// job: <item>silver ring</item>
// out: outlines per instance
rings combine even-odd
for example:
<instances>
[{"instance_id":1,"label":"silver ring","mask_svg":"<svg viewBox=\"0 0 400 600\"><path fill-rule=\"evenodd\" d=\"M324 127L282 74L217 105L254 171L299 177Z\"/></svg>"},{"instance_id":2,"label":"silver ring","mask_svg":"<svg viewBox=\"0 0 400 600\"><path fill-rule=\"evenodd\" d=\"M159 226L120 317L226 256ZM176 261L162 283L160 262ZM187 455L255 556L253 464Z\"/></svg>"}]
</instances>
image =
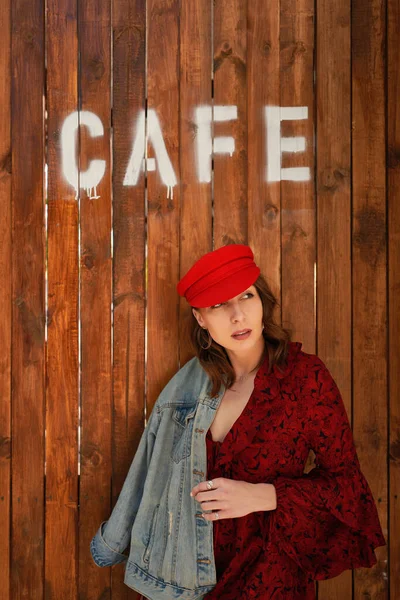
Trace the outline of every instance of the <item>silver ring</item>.
<instances>
[{"instance_id":1,"label":"silver ring","mask_svg":"<svg viewBox=\"0 0 400 600\"><path fill-rule=\"evenodd\" d=\"M213 481L211 480L209 481L207 481L207 487L208 489L212 489L213 487Z\"/></svg>"},{"instance_id":2,"label":"silver ring","mask_svg":"<svg viewBox=\"0 0 400 600\"><path fill-rule=\"evenodd\" d=\"M215 519L219 519L219 515L218 512L215 512L214 515L215 515Z\"/></svg>"}]
</instances>

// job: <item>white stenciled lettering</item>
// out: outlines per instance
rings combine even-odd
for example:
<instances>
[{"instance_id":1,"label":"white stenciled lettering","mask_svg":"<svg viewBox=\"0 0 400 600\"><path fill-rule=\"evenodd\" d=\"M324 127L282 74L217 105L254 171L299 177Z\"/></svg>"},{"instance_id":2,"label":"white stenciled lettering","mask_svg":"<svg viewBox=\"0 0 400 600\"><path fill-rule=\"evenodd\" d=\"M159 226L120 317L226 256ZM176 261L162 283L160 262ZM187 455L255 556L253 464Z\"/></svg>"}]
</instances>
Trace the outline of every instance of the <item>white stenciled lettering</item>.
<instances>
[{"instance_id":1,"label":"white stenciled lettering","mask_svg":"<svg viewBox=\"0 0 400 600\"><path fill-rule=\"evenodd\" d=\"M215 106L203 106L195 108L195 122L197 126L196 148L197 173L200 182L207 183L211 181L211 157L216 154L228 154L232 157L235 147L235 142L233 137L229 136L212 138L211 123L216 122L228 121L237 119L237 106L233 105L217 105Z\"/></svg>"},{"instance_id":2,"label":"white stenciled lettering","mask_svg":"<svg viewBox=\"0 0 400 600\"><path fill-rule=\"evenodd\" d=\"M265 116L267 144L266 148L267 152L266 181L271 182L284 180L297 181L306 181L310 180L310 169L306 167L281 168L281 158L282 152L299 152L305 150L306 144L304 137L281 137L281 121L288 120L302 120L308 118L308 110L307 106L293 107L265 106Z\"/></svg>"},{"instance_id":3,"label":"white stenciled lettering","mask_svg":"<svg viewBox=\"0 0 400 600\"><path fill-rule=\"evenodd\" d=\"M104 131L102 123L100 119L95 113L88 111L75 111L66 117L61 129L61 150L62 170L68 182L74 187L76 192L75 199L78 199L79 187L85 189L88 196L92 199L98 198L96 187L100 182L104 175L106 167L106 161L97 159L90 161L87 171L78 171L76 153L75 135L79 125L79 123L88 127L92 137L97 137L103 135Z\"/></svg>"},{"instance_id":4,"label":"white stenciled lettering","mask_svg":"<svg viewBox=\"0 0 400 600\"><path fill-rule=\"evenodd\" d=\"M125 176L123 183L126 186L133 186L137 184L140 173L143 170L147 160L147 171L154 171L157 164L160 176L163 182L167 187L167 198L173 198L173 188L177 183L175 173L166 148L159 121L155 111L150 109L147 116L147 140L152 143L156 157L156 160L152 158L147 159L147 150L145 142L145 111L140 111L136 126L135 137Z\"/></svg>"},{"instance_id":5,"label":"white stenciled lettering","mask_svg":"<svg viewBox=\"0 0 400 600\"><path fill-rule=\"evenodd\" d=\"M154 109L149 109L147 113L147 124L144 110L139 111L133 133L133 143L123 182L123 186L136 186L142 172L151 173L157 171L163 184L167 187L167 198L173 198L173 190L177 183L177 178L165 144L160 122ZM282 168L282 153L296 153L305 151L307 140L303 137L281 137L281 122L287 120L303 120L308 118L308 110L306 106L292 107L264 106L267 162L265 166L265 181L269 183L283 180L298 181L310 181L311 175L309 167ZM106 171L106 161L99 159L91 160L86 171L78 171L76 141L76 134L79 124L86 125L92 137L104 135L104 129L101 121L97 115L90 111L75 111L66 117L61 129L61 151L62 171L66 179L75 189L78 198L79 188L83 188L91 199L100 198L97 189ZM211 183L211 158L219 154L228 154L232 157L235 150L235 139L231 136L213 136L212 123L235 120L238 118L237 105L218 105L214 106L199 106L194 108L194 120L196 125L195 152L196 169L199 183ZM147 152L148 141L153 145L155 157L148 157Z\"/></svg>"}]
</instances>

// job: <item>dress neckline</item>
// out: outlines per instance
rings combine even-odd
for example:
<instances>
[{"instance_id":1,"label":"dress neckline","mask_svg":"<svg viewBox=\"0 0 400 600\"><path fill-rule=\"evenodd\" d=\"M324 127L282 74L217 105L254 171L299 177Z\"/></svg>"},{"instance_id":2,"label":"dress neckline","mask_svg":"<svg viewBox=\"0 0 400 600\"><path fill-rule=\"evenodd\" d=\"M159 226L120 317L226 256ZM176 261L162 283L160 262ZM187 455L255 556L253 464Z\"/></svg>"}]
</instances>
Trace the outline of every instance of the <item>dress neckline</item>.
<instances>
[{"instance_id":1,"label":"dress neckline","mask_svg":"<svg viewBox=\"0 0 400 600\"><path fill-rule=\"evenodd\" d=\"M253 389L244 408L227 433L224 438L223 441L213 440L210 428L207 430L207 435L211 442L215 445L221 446L225 444L229 438L233 435L237 427L252 409L252 405L256 396L257 387L254 385Z\"/></svg>"},{"instance_id":2,"label":"dress neckline","mask_svg":"<svg viewBox=\"0 0 400 600\"><path fill-rule=\"evenodd\" d=\"M254 386L250 396L243 410L230 429L227 433L223 441L213 440L210 429L208 429L206 436L214 446L223 446L241 424L244 418L251 413L254 407L252 406L257 403L259 395L258 393L259 389L263 387L265 383L265 376L267 372L269 364L268 354L267 352L262 363L258 369L254 381ZM275 378L280 379L286 376L293 368L297 355L301 349L303 343L299 342L289 342L286 367L283 370L283 372L277 371L275 364L269 377L270 379Z\"/></svg>"}]
</instances>

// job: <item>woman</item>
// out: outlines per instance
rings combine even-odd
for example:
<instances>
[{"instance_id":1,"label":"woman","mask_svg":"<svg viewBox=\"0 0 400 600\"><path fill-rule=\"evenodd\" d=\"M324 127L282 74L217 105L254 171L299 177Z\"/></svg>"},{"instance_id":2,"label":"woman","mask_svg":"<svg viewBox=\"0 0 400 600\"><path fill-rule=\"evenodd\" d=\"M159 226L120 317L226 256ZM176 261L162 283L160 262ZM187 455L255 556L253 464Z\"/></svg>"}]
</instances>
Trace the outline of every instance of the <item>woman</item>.
<instances>
[{"instance_id":1,"label":"woman","mask_svg":"<svg viewBox=\"0 0 400 600\"><path fill-rule=\"evenodd\" d=\"M291 342L288 331L274 323L273 312L276 302L247 245L233 244L203 255L178 283L177 291L192 306L190 338L195 356L184 365L165 386L155 404L117 502L108 521L103 522L91 542L91 553L96 564L102 567L126 561L125 583L151 600L201 600L245 600L249 598L283 600L314 600L314 581L331 578L348 569L373 566L377 561L373 549L385 544L374 500L360 468L347 415L337 386L320 357L302 351L300 342ZM304 469L310 449L316 454L316 468L305 474ZM124 552L130 542L129 559Z\"/></svg>"},{"instance_id":2,"label":"woman","mask_svg":"<svg viewBox=\"0 0 400 600\"><path fill-rule=\"evenodd\" d=\"M199 502L205 519L213 522L217 585L205 598L219 600L256 598L315 599L313 580L334 577L346 569L372 566L377 562L373 548L386 545L369 485L361 472L347 415L338 389L327 368L317 356L302 352L300 343L290 343L289 332L273 322L273 311L277 302L253 261L253 253L247 245L230 245L209 253L200 259L179 283L177 290L189 300L195 320L191 334L192 348L212 380L215 393L222 376L227 380L227 388L206 437L208 468L207 479L192 490L194 498ZM303 472L310 447L315 452L317 467L305 476ZM212 286L209 278L215 274ZM277 368L285 362L283 371ZM202 286L202 278L209 282Z\"/></svg>"}]
</instances>

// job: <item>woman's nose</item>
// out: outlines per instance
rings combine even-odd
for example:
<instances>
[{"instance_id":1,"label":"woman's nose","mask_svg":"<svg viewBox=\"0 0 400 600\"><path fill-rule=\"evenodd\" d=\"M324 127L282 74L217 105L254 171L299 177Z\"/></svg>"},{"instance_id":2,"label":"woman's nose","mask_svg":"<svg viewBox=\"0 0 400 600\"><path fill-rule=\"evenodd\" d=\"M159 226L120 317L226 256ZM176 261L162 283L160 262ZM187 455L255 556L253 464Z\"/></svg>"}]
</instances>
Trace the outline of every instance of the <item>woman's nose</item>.
<instances>
[{"instance_id":1,"label":"woman's nose","mask_svg":"<svg viewBox=\"0 0 400 600\"><path fill-rule=\"evenodd\" d=\"M238 306L239 307L234 307L232 311L232 318L236 320L239 319L241 319L244 315L244 313L242 309Z\"/></svg>"}]
</instances>

